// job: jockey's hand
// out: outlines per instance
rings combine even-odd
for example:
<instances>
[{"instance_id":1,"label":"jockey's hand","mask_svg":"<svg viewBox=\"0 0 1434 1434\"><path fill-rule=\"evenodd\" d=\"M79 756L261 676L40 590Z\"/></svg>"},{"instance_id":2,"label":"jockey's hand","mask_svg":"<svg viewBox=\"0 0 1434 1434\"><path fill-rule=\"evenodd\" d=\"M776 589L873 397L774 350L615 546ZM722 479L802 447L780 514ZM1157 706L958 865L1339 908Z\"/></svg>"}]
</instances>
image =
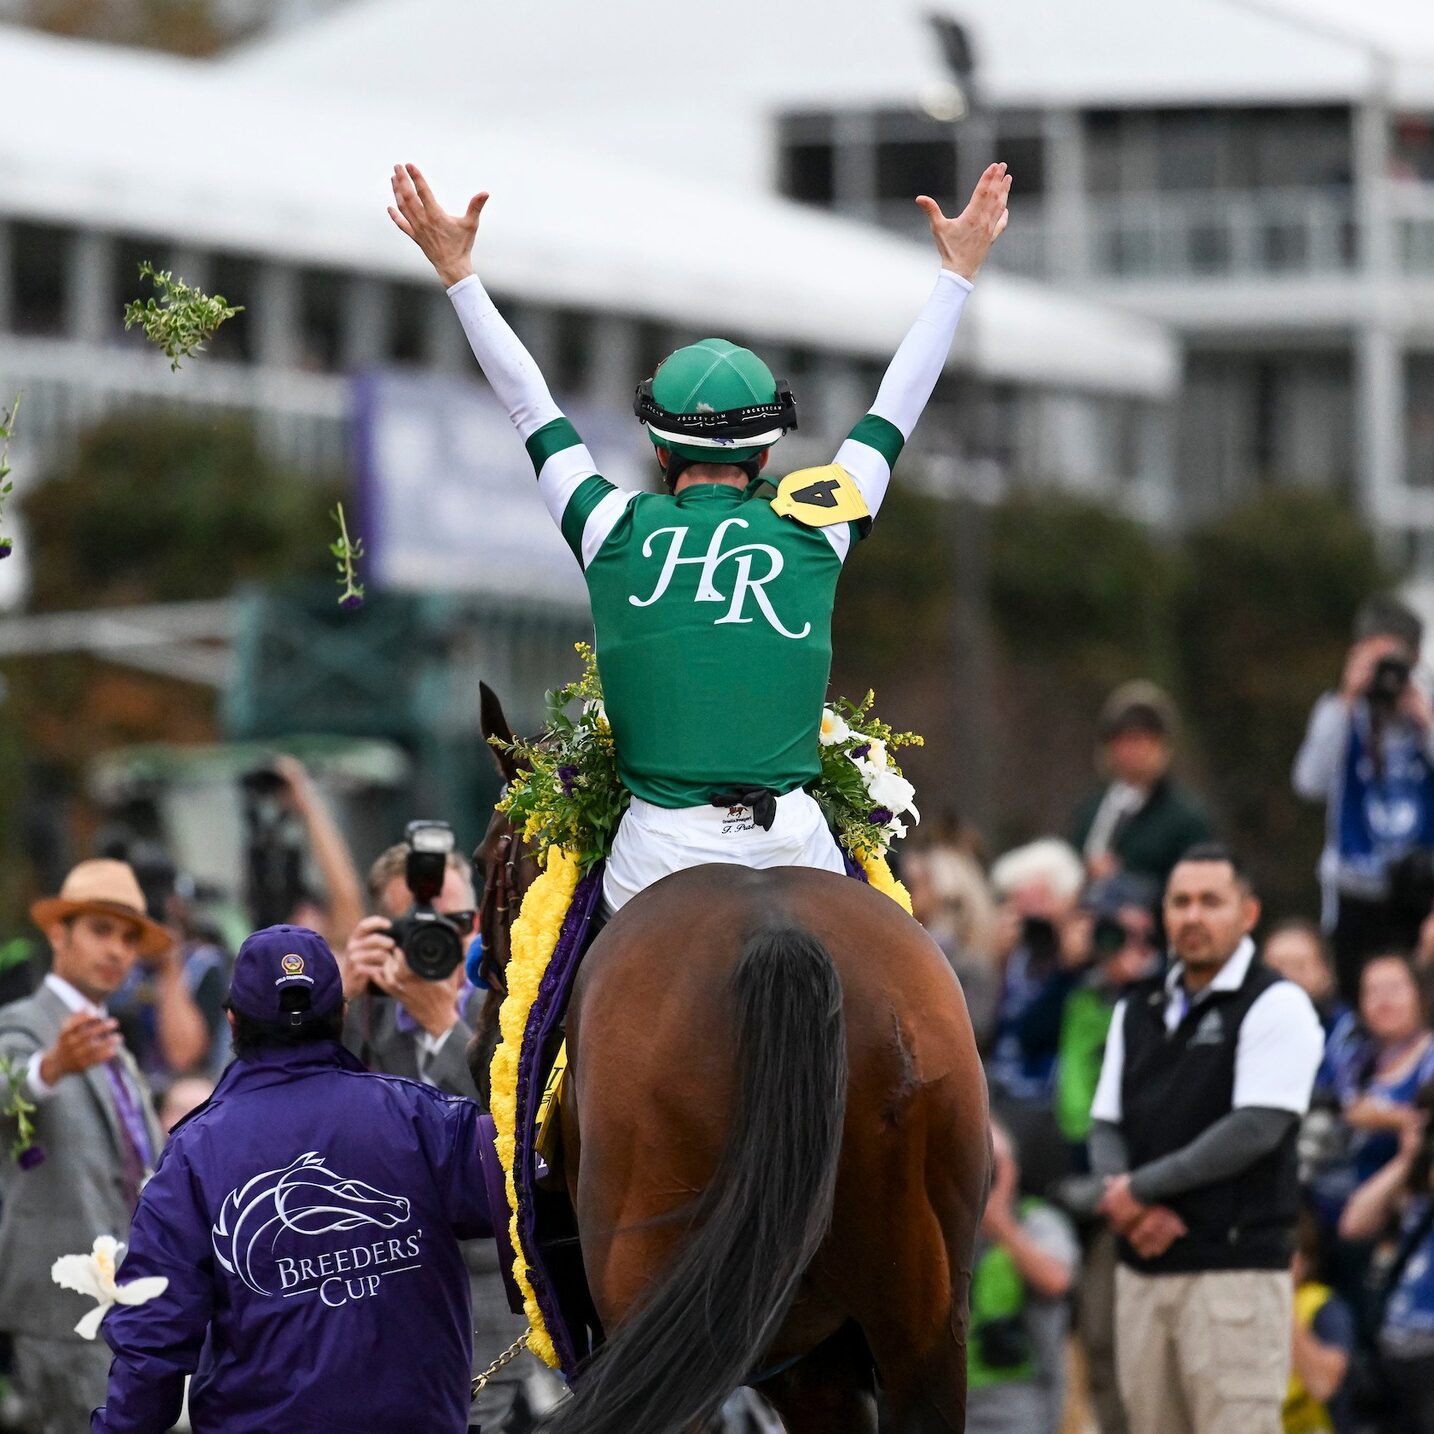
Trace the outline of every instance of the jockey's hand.
<instances>
[{"instance_id":1,"label":"jockey's hand","mask_svg":"<svg viewBox=\"0 0 1434 1434\"><path fill-rule=\"evenodd\" d=\"M482 211L489 197L488 192L481 192L471 199L464 214L452 215L440 206L417 165L395 165L391 182L397 207L389 206L387 212L395 224L419 246L447 288L473 274L471 255Z\"/></svg>"},{"instance_id":2,"label":"jockey's hand","mask_svg":"<svg viewBox=\"0 0 1434 1434\"><path fill-rule=\"evenodd\" d=\"M936 201L928 196L919 196L916 201L926 214L941 258L942 267L972 281L995 241L1005 228L1008 220L1007 202L1012 180L1004 163L989 165L980 179L966 208L955 218L947 218Z\"/></svg>"},{"instance_id":3,"label":"jockey's hand","mask_svg":"<svg viewBox=\"0 0 1434 1434\"><path fill-rule=\"evenodd\" d=\"M392 923L384 916L371 916L363 919L354 930L339 961L345 998L351 998L362 993L372 982L377 984L377 979L397 948L390 934Z\"/></svg>"}]
</instances>

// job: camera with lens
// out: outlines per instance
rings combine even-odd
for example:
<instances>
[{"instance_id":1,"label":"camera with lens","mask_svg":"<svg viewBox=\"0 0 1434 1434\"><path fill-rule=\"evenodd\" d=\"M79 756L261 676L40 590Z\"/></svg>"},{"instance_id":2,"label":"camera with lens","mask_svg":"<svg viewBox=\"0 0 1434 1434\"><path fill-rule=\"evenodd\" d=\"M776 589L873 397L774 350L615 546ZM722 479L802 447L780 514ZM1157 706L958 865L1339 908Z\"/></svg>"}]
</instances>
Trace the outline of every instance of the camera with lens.
<instances>
[{"instance_id":1,"label":"camera with lens","mask_svg":"<svg viewBox=\"0 0 1434 1434\"><path fill-rule=\"evenodd\" d=\"M1098 962L1107 960L1119 954L1130 941L1130 936L1124 924L1113 915L1099 914L1092 925L1091 938L1093 958Z\"/></svg>"},{"instance_id":2,"label":"camera with lens","mask_svg":"<svg viewBox=\"0 0 1434 1434\"><path fill-rule=\"evenodd\" d=\"M1406 657L1391 654L1381 658L1376 665L1366 693L1368 699L1372 706L1385 710L1391 710L1397 706L1410 681L1413 666Z\"/></svg>"},{"instance_id":3,"label":"camera with lens","mask_svg":"<svg viewBox=\"0 0 1434 1434\"><path fill-rule=\"evenodd\" d=\"M455 835L449 824L436 821L413 821L405 828L405 842L409 848L403 876L414 900L407 911L392 924L392 936L413 972L424 980L441 981L450 976L465 958L466 935L455 922L437 911L433 904L443 887L449 855L455 848Z\"/></svg>"}]
</instances>

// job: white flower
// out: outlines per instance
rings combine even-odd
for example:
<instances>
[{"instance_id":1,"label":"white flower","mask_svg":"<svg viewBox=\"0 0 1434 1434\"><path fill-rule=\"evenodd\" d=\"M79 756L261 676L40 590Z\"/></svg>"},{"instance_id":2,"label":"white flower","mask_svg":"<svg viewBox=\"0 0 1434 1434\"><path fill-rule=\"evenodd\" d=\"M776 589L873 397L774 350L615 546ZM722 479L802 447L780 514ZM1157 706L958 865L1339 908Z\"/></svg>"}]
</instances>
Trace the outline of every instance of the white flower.
<instances>
[{"instance_id":1,"label":"white flower","mask_svg":"<svg viewBox=\"0 0 1434 1434\"><path fill-rule=\"evenodd\" d=\"M115 1283L116 1267L122 1247L113 1236L103 1235L96 1238L90 1254L65 1255L55 1260L51 1269L51 1279L58 1285L94 1299L99 1303L77 1323L74 1331L87 1340L94 1340L104 1316L114 1304L140 1305L162 1294L169 1284L166 1277L141 1278L120 1286Z\"/></svg>"},{"instance_id":2,"label":"white flower","mask_svg":"<svg viewBox=\"0 0 1434 1434\"><path fill-rule=\"evenodd\" d=\"M873 737L869 742L869 751L865 759L873 768L884 769L889 766L889 759L885 743L879 739Z\"/></svg>"},{"instance_id":3,"label":"white flower","mask_svg":"<svg viewBox=\"0 0 1434 1434\"><path fill-rule=\"evenodd\" d=\"M820 745L825 746L833 746L847 741L853 735L846 721L830 707L824 707L822 716L820 731Z\"/></svg>"}]
</instances>

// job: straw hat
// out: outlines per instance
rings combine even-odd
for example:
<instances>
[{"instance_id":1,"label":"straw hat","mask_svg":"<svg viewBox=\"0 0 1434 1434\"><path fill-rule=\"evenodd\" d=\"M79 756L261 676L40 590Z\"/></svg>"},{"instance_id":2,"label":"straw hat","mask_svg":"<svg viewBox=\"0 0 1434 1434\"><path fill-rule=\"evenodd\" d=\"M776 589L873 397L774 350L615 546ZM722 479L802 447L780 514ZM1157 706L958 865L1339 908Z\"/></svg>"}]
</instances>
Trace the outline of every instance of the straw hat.
<instances>
[{"instance_id":1,"label":"straw hat","mask_svg":"<svg viewBox=\"0 0 1434 1434\"><path fill-rule=\"evenodd\" d=\"M40 900L30 907L31 919L43 930L55 923L83 913L100 914L121 917L136 923L141 929L140 955L157 955L172 944L173 938L166 928L148 918L144 896L132 868L125 862L107 859L93 859L79 863L67 875L58 896Z\"/></svg>"}]
</instances>

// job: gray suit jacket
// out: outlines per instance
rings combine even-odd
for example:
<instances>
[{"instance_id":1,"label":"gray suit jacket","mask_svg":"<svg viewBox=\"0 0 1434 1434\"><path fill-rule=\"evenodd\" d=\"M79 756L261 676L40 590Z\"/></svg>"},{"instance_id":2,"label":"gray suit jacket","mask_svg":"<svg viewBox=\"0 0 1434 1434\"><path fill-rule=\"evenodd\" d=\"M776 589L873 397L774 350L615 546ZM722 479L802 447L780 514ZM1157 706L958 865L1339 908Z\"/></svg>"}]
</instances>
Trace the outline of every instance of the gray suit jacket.
<instances>
[{"instance_id":1,"label":"gray suit jacket","mask_svg":"<svg viewBox=\"0 0 1434 1434\"><path fill-rule=\"evenodd\" d=\"M132 1210L125 1196L119 1127L109 1083L102 1067L63 1078L33 1116L37 1142L45 1152L45 1162L25 1172L8 1155L15 1132L14 1122L0 1117L0 1292L0 1330L48 1338L74 1337L74 1324L92 1307L81 1295L58 1288L50 1279L50 1267L58 1255L89 1252L97 1235L110 1234L123 1241L127 1238ZM43 985L34 995L0 1009L0 1050L23 1072L33 1052L52 1046L69 1011L54 992ZM121 1058L138 1090L156 1153L164 1140L155 1117L147 1085L129 1053L122 1049ZM0 1089L0 1106L8 1102L8 1090Z\"/></svg>"},{"instance_id":2,"label":"gray suit jacket","mask_svg":"<svg viewBox=\"0 0 1434 1434\"><path fill-rule=\"evenodd\" d=\"M350 1000L344 1029L343 1044L373 1071L419 1080L419 1033L400 1030L396 1019L397 1001L372 989ZM483 999L481 991L470 996L462 1018L448 1035L428 1071L429 1080L438 1088L482 1103L467 1065L466 1052Z\"/></svg>"}]
</instances>

